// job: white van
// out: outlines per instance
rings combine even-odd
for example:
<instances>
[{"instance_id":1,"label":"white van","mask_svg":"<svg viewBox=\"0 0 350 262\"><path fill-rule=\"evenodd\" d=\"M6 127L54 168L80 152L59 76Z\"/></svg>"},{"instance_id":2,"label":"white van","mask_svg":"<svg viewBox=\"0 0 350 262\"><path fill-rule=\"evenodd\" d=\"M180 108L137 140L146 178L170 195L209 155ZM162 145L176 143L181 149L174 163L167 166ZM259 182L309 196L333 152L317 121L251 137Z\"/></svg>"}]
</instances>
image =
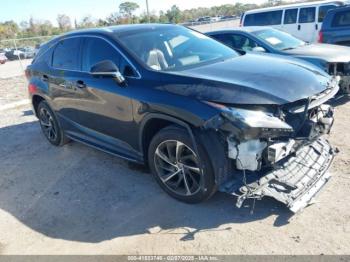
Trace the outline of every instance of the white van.
<instances>
[{"instance_id":1,"label":"white van","mask_svg":"<svg viewBox=\"0 0 350 262\"><path fill-rule=\"evenodd\" d=\"M348 4L350 4L350 1L344 1L323 1L302 3L266 8L251 10L243 14L241 18L241 26L247 27L248 26L269 26L289 33L307 42L316 42L319 31L321 29L323 20L329 10Z\"/></svg>"}]
</instances>

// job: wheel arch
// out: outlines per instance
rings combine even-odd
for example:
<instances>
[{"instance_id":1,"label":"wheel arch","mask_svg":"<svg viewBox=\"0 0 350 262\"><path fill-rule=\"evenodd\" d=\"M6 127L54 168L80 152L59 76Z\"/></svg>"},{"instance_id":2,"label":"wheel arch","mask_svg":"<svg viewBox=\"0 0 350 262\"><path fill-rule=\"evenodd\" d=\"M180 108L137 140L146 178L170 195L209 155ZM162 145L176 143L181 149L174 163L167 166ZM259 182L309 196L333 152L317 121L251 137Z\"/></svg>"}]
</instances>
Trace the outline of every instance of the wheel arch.
<instances>
[{"instance_id":1,"label":"wheel arch","mask_svg":"<svg viewBox=\"0 0 350 262\"><path fill-rule=\"evenodd\" d=\"M181 120L174 117L162 114L156 113L149 113L143 120L140 127L139 138L139 146L142 153L144 157L144 161L147 165L148 159L147 154L150 143L153 137L162 129L168 126L172 125L176 125L181 127L185 129L189 132L193 132L192 131L191 125Z\"/></svg>"},{"instance_id":2,"label":"wheel arch","mask_svg":"<svg viewBox=\"0 0 350 262\"><path fill-rule=\"evenodd\" d=\"M194 150L198 155L197 143L201 143L209 157L213 168L215 179L215 183L219 186L228 180L230 175L232 172L230 163L227 157L225 146L223 145L217 132L213 129L201 129L182 120L166 115L155 113L151 113L145 117L141 125L139 137L140 145L144 158L145 165L148 161L147 152L151 141L154 135L162 129L170 125L176 125L185 129L189 134L194 144Z\"/></svg>"},{"instance_id":3,"label":"wheel arch","mask_svg":"<svg viewBox=\"0 0 350 262\"><path fill-rule=\"evenodd\" d=\"M35 93L32 97L31 102L32 100L32 104L34 111L35 115L38 116L38 114L37 110L39 105L42 101L46 101L46 100L43 96L36 94Z\"/></svg>"}]
</instances>

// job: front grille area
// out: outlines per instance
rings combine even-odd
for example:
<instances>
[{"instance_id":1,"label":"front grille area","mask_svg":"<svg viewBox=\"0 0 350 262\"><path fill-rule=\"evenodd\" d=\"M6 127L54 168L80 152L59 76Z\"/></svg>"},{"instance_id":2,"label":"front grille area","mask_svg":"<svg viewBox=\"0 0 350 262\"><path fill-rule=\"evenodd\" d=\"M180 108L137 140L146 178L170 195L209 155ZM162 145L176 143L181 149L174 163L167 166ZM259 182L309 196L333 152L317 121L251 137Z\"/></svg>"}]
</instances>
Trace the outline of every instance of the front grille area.
<instances>
[{"instance_id":1,"label":"front grille area","mask_svg":"<svg viewBox=\"0 0 350 262\"><path fill-rule=\"evenodd\" d=\"M329 74L332 75L346 76L350 76L350 62L348 63L333 63L329 64Z\"/></svg>"}]
</instances>

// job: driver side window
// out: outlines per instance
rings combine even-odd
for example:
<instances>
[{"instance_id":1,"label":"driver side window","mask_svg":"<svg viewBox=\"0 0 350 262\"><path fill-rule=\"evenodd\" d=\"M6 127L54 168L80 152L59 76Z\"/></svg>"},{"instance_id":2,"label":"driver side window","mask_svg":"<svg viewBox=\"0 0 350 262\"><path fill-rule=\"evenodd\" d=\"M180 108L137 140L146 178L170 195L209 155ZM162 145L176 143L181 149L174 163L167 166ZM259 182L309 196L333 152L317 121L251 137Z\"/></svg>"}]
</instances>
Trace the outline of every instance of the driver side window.
<instances>
[{"instance_id":1,"label":"driver side window","mask_svg":"<svg viewBox=\"0 0 350 262\"><path fill-rule=\"evenodd\" d=\"M121 73L125 76L132 77L136 77L137 74L132 67L124 58L118 51L118 50L105 40L97 37L85 37L84 40L84 44L82 64L82 70L85 72L90 72L91 67L102 61L106 60L110 60L115 63L118 67Z\"/></svg>"},{"instance_id":2,"label":"driver side window","mask_svg":"<svg viewBox=\"0 0 350 262\"><path fill-rule=\"evenodd\" d=\"M121 56L115 48L110 44L104 40L99 38L91 37L87 37L84 41L84 47L82 65L82 70L86 72L90 72L91 67L100 62L105 60L109 60L113 61L118 67L120 64Z\"/></svg>"}]
</instances>

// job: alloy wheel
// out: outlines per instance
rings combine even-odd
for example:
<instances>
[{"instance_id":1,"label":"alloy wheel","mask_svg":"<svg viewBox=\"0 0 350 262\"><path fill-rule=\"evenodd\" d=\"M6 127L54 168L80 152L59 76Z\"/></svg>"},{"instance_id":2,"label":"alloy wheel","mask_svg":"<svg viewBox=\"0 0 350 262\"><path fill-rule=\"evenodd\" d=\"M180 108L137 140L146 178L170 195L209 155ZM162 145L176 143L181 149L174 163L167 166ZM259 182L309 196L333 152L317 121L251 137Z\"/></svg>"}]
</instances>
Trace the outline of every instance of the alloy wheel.
<instances>
[{"instance_id":1,"label":"alloy wheel","mask_svg":"<svg viewBox=\"0 0 350 262\"><path fill-rule=\"evenodd\" d=\"M39 116L40 124L44 133L48 140L52 141L56 141L57 137L57 128L54 121L52 116L50 112L45 108L41 108L39 114Z\"/></svg>"},{"instance_id":2,"label":"alloy wheel","mask_svg":"<svg viewBox=\"0 0 350 262\"><path fill-rule=\"evenodd\" d=\"M154 155L154 161L157 174L164 185L176 194L183 196L190 196L194 195L200 191L202 185L203 179L202 171L199 166L198 158L191 148L179 141L173 140L167 140L158 145Z\"/></svg>"}]
</instances>

